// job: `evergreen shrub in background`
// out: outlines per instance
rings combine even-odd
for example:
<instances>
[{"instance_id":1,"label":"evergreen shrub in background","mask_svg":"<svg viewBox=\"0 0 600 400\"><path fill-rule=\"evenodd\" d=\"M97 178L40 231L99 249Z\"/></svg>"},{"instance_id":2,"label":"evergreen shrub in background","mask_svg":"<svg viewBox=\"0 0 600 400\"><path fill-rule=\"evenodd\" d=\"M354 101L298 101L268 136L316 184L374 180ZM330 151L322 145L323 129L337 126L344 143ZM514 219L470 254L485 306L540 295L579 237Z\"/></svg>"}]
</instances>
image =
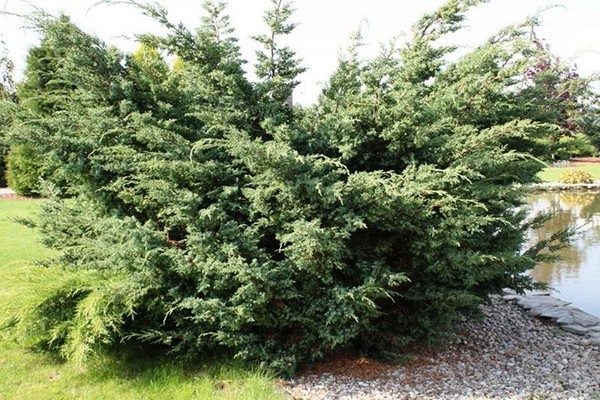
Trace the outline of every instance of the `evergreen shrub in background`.
<instances>
[{"instance_id":1,"label":"evergreen shrub in background","mask_svg":"<svg viewBox=\"0 0 600 400\"><path fill-rule=\"evenodd\" d=\"M26 144L17 145L11 146L6 157L6 181L9 187L15 191L19 195L27 196L39 193L40 185L39 181L42 174L42 159L35 148Z\"/></svg>"},{"instance_id":2,"label":"evergreen shrub in background","mask_svg":"<svg viewBox=\"0 0 600 400\"><path fill-rule=\"evenodd\" d=\"M129 1L170 29L166 36L142 35L140 50L127 55L76 28L66 17L37 19L43 37L37 67L32 63L24 85L36 91L21 90L20 107L10 135L15 143L32 143L64 181L62 185L74 197L67 202L55 197L45 205L40 226L46 244L61 251L61 257L39 275L49 284L32 296L11 323L32 343L58 351L65 357L79 359L117 345L144 343L166 347L175 355L192 357L221 350L284 374L339 348L354 347L380 354L416 340L435 339L448 332L459 312L470 310L504 287L529 288L533 282L523 273L534 266L547 242L523 250L527 224L519 185L533 182L542 165L534 156L544 154L549 138L562 128L546 111L551 96L537 91L534 67L549 56L530 32L535 21L508 27L456 61L447 61L454 48L437 45L438 39L459 29L465 11L480 1L452 0L415 24L410 41L400 48L389 47L371 61L358 58L359 37L343 57L316 105L304 109L286 104L302 70L293 51L280 42L292 29L290 4L276 0L265 18L272 34L256 37L264 48L258 55L258 83L249 82L222 4L207 2L202 26L194 31L170 22L162 8ZM176 58L172 67L163 57Z\"/></svg>"}]
</instances>

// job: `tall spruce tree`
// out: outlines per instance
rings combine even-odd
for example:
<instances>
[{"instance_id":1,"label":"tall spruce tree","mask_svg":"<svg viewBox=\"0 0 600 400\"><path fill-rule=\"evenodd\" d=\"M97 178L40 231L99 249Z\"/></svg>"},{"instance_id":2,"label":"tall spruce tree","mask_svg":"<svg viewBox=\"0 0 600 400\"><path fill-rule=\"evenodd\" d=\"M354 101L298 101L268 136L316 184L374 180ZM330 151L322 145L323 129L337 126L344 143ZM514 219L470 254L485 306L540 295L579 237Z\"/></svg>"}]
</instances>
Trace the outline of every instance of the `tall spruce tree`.
<instances>
[{"instance_id":1,"label":"tall spruce tree","mask_svg":"<svg viewBox=\"0 0 600 400\"><path fill-rule=\"evenodd\" d=\"M294 51L281 43L287 35L291 34L297 25L289 21L293 13L292 2L285 0L271 0L272 8L264 14L264 20L270 33L256 36L253 38L264 47L257 52L256 76L261 80L257 87L258 93L261 97L261 103L260 110L264 117L273 119L276 124L289 121L290 110L289 106L293 101L293 90L299 84L298 77L305 69L299 63Z\"/></svg>"},{"instance_id":2,"label":"tall spruce tree","mask_svg":"<svg viewBox=\"0 0 600 400\"><path fill-rule=\"evenodd\" d=\"M441 36L459 29L465 11L480 1L452 0L415 24L411 40L401 49L390 48L372 61L361 62L355 50L342 60L315 108L297 110L284 104L301 70L291 50L278 46L275 38L291 31L289 4L275 0L266 20L273 34L261 39L267 50L259 60L260 83L253 85L245 78L237 46L220 3L205 2L207 16L196 32L170 21L164 8L132 0L133 4L169 28L167 36L142 35L140 51L125 56L62 19L46 20L44 34L63 54L50 79L69 89L54 92L50 103L60 107L54 112L35 116L27 106L18 113L14 135L35 138L41 152L53 154L77 199L49 201L39 224L46 243L63 254L45 273L54 277L17 316L14 323L38 343L60 351L67 357L80 358L119 343L143 342L165 346L180 356L194 357L207 352L224 351L283 373L291 373L299 363L317 359L333 350L356 345L375 352L446 333L459 312L472 309L503 287L531 288L531 278L523 274L541 258L548 241L523 251L526 224L518 185L533 182L541 166L524 145L555 131L553 121L524 117L519 106L523 90L517 84L538 59L539 49L529 37L529 25L511 26L457 61L447 61L454 48L435 45ZM176 67L169 68L162 57L177 57Z\"/></svg>"}]
</instances>

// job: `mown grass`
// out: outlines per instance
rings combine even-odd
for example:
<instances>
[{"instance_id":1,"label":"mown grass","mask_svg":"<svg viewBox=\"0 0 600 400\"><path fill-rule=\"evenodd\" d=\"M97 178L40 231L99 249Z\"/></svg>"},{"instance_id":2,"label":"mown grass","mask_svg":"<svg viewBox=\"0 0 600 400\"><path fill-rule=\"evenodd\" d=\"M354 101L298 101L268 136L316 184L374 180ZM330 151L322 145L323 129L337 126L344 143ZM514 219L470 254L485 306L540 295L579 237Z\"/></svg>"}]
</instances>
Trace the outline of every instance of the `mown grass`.
<instances>
[{"instance_id":1,"label":"mown grass","mask_svg":"<svg viewBox=\"0 0 600 400\"><path fill-rule=\"evenodd\" d=\"M8 330L0 330L0 399L124 399L255 399L284 399L283 395L277 387L275 379L259 371L250 371L232 362L219 362L206 365L200 360L197 365L181 365L168 361L164 357L132 352L125 354L106 356L99 356L83 366L59 360L50 355L25 349L15 339ZM18 275L24 276L35 271L33 261L53 255L50 251L38 243L39 238L34 231L15 222L14 217L33 217L41 204L38 200L14 200L0 199L0 276L8 279L0 279L0 301L4 303L0 310L0 314L20 303L14 287L6 288L7 282Z\"/></svg>"},{"instance_id":2,"label":"mown grass","mask_svg":"<svg viewBox=\"0 0 600 400\"><path fill-rule=\"evenodd\" d=\"M560 175L569 170L583 170L588 172L592 175L594 180L600 180L600 164L592 164L590 165L584 165L573 167L550 167L546 168L539 173L538 176L543 182L558 182Z\"/></svg>"}]
</instances>

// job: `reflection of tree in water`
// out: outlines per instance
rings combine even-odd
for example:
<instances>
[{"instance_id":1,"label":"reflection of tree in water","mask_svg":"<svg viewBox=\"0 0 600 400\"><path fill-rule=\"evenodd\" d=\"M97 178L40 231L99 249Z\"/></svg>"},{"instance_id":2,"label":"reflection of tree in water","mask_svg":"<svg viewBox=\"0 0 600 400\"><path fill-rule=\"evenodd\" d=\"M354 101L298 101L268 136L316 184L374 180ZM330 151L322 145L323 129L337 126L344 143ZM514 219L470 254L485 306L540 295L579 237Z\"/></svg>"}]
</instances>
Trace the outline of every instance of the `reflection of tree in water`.
<instances>
[{"instance_id":1,"label":"reflection of tree in water","mask_svg":"<svg viewBox=\"0 0 600 400\"><path fill-rule=\"evenodd\" d=\"M600 200L596 193L576 193L571 192L569 193L562 193L558 194L559 203L568 207L572 209L576 208L580 208L584 210L594 204L594 202Z\"/></svg>"},{"instance_id":2,"label":"reflection of tree in water","mask_svg":"<svg viewBox=\"0 0 600 400\"><path fill-rule=\"evenodd\" d=\"M587 193L588 195L593 196L593 200L588 204L584 206L582 211L588 216L594 216L594 214L596 214L600 213L600 193Z\"/></svg>"},{"instance_id":3,"label":"reflection of tree in water","mask_svg":"<svg viewBox=\"0 0 600 400\"><path fill-rule=\"evenodd\" d=\"M579 232L572 240L571 245L563 249L559 253L561 260L556 263L541 263L531 272L535 280L549 283L554 282L559 282L568 277L577 277L580 267L583 263L586 249L600 242L600 193L570 193L547 193L531 196L528 200L532 213L547 212L551 214L552 218L545 222L543 226L529 231L529 242L533 243L546 238L563 229L570 228L579 228Z\"/></svg>"}]
</instances>

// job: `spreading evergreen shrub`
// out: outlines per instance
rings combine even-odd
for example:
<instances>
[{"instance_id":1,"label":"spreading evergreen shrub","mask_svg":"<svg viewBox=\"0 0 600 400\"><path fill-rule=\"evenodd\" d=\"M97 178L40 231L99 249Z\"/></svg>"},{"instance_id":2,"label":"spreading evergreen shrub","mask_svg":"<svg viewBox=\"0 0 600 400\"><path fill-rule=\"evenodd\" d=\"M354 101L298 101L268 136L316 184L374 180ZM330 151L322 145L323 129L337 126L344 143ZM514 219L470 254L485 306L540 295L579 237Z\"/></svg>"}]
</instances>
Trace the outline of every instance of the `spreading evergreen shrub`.
<instances>
[{"instance_id":1,"label":"spreading evergreen shrub","mask_svg":"<svg viewBox=\"0 0 600 400\"><path fill-rule=\"evenodd\" d=\"M559 128L545 113L545 103L532 101L532 83L525 73L547 53L531 36L531 22L507 28L455 62L445 58L454 48L435 45L441 36L459 29L463 13L478 0L452 0L414 25L412 38L402 49L390 48L371 61L360 61L355 49L344 55L315 107L297 108L286 104L301 71L293 51L280 45L281 36L292 31L290 6L277 0L265 19L273 34L257 37L266 49L258 55L258 83L249 82L221 5L208 2L202 27L193 32L168 20L165 10L131 1L171 30L167 36L142 35L140 51L126 55L81 31L63 17L38 21L44 36L46 83L32 103L25 94L10 136L16 142L34 143L66 181L64 185L75 197L66 202L57 197L47 203L39 224L45 243L63 253L50 268L60 272L61 279L44 290L13 322L36 344L61 351L64 356L79 359L117 343L144 342L168 347L176 355L194 357L204 352L227 351L246 361L260 363L280 372L292 372L298 363L314 360L335 349L356 345L373 352L393 349L415 340L433 339L448 331L459 312L472 309L505 286L523 290L533 284L523 272L533 267L547 241L525 250L523 244L527 225L519 185L532 182L543 165L530 154L542 155L547 138ZM32 71L23 86L39 88L40 75ZM172 68L163 59L165 53L177 59Z\"/></svg>"}]
</instances>

